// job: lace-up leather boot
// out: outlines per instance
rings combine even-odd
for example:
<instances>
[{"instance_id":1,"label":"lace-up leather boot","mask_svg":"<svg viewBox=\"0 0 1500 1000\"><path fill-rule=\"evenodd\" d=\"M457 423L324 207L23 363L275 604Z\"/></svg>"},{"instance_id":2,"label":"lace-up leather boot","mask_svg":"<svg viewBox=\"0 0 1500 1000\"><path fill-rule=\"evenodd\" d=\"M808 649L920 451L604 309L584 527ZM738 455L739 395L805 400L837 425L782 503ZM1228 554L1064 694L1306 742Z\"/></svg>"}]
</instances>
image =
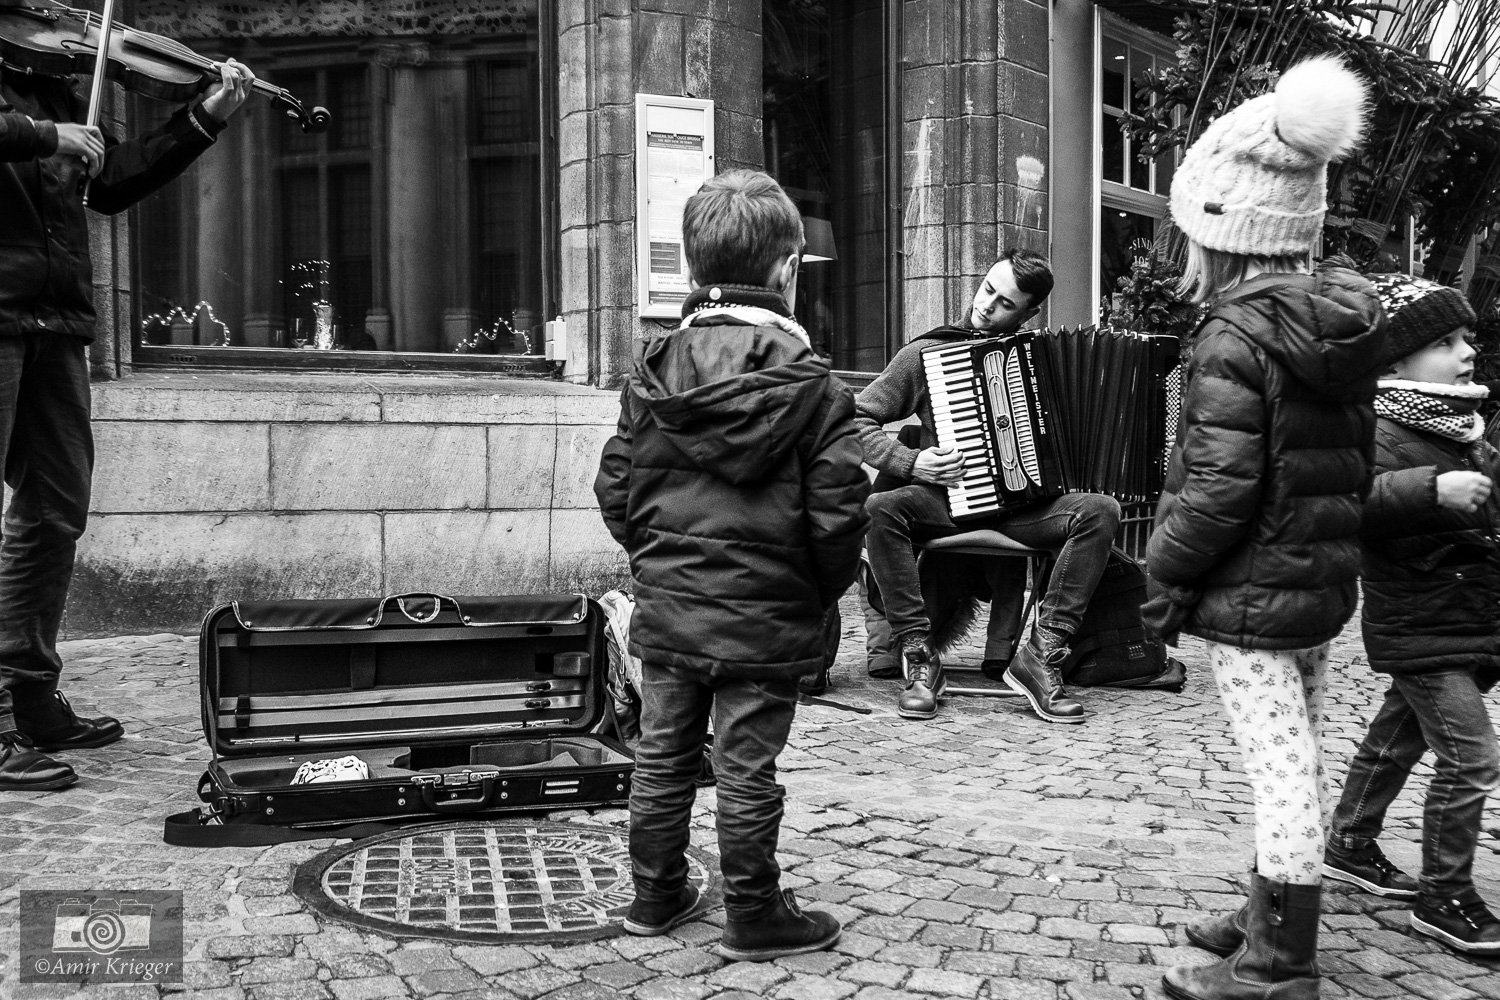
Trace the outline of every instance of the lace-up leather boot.
<instances>
[{"instance_id":1,"label":"lace-up leather boot","mask_svg":"<svg viewBox=\"0 0 1500 1000\"><path fill-rule=\"evenodd\" d=\"M99 747L112 743L123 737L123 725L114 717L81 718L72 708L66 697L59 691L53 691L36 705L15 704L15 714L18 728L28 737L38 751L60 751Z\"/></svg>"},{"instance_id":2,"label":"lace-up leather boot","mask_svg":"<svg viewBox=\"0 0 1500 1000\"><path fill-rule=\"evenodd\" d=\"M906 681L904 691L898 696L897 713L902 718L926 720L936 716L938 698L945 692L946 680L939 655L929 642L927 633L911 633L903 638L902 649L903 668Z\"/></svg>"},{"instance_id":3,"label":"lace-up leather boot","mask_svg":"<svg viewBox=\"0 0 1500 1000\"><path fill-rule=\"evenodd\" d=\"M722 940L717 949L719 955L732 961L760 962L827 949L837 942L843 927L836 918L824 911L802 911L791 890L785 888L777 895L771 908L761 916L750 920L728 919L725 924Z\"/></svg>"},{"instance_id":4,"label":"lace-up leather boot","mask_svg":"<svg viewBox=\"0 0 1500 1000\"><path fill-rule=\"evenodd\" d=\"M1013 659L1003 676L1004 683L1027 699L1035 713L1044 721L1071 724L1082 723L1085 718L1083 706L1068 696L1064 688L1060 668L1069 655L1065 637L1038 629L1030 641Z\"/></svg>"},{"instance_id":5,"label":"lace-up leather boot","mask_svg":"<svg viewBox=\"0 0 1500 1000\"><path fill-rule=\"evenodd\" d=\"M67 787L77 781L77 775L70 766L38 752L20 731L10 730L0 733L0 790L27 791L53 790Z\"/></svg>"}]
</instances>

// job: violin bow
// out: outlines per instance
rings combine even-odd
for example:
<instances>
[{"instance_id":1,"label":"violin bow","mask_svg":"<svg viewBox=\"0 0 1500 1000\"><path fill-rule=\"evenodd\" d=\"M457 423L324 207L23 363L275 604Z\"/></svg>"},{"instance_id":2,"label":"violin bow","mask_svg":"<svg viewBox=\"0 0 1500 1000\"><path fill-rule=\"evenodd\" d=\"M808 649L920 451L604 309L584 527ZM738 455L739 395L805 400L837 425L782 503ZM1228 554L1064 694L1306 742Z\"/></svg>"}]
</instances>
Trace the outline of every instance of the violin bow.
<instances>
[{"instance_id":1,"label":"violin bow","mask_svg":"<svg viewBox=\"0 0 1500 1000\"><path fill-rule=\"evenodd\" d=\"M114 13L117 0L105 0L100 23L96 56L86 120L87 127L97 127L101 113L101 106L107 66L111 35L114 25ZM88 182L90 178L86 172L83 184L82 200L84 205L88 205Z\"/></svg>"}]
</instances>

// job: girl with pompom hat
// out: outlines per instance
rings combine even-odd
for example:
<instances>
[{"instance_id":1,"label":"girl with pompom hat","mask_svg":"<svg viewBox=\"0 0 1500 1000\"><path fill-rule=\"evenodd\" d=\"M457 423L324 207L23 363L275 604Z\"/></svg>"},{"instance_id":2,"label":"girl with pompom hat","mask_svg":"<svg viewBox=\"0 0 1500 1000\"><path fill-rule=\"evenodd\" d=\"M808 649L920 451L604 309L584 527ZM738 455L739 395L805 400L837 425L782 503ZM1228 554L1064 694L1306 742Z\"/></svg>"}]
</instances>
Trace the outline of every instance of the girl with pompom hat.
<instances>
[{"instance_id":1,"label":"girl with pompom hat","mask_svg":"<svg viewBox=\"0 0 1500 1000\"><path fill-rule=\"evenodd\" d=\"M1236 914L1195 923L1186 930L1190 941L1225 957L1211 966L1171 969L1164 978L1165 991L1177 1000L1240 998L1304 1000L1318 996L1316 951L1328 786L1319 745L1329 644L1351 617L1357 601L1361 499L1370 487L1377 367L1385 339L1385 318L1372 286L1355 271L1326 265L1311 273L1307 264L1325 214L1327 164L1354 149L1364 129L1366 85L1336 58L1319 56L1288 69L1272 92L1245 102L1209 125L1184 156L1170 192L1173 220L1189 240L1183 291L1210 309L1194 336L1177 438L1148 549L1147 623L1173 644L1181 631L1205 639L1217 687L1252 785L1257 858L1247 902Z\"/></svg>"}]
</instances>

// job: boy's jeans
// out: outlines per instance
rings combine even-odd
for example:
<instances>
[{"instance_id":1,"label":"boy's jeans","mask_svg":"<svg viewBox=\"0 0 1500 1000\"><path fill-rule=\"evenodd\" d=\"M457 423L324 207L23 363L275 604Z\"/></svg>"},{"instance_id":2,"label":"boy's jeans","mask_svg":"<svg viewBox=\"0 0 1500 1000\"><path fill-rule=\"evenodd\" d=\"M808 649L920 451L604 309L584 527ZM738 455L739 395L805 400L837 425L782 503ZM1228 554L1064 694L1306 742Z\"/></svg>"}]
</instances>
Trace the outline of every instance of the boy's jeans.
<instances>
[{"instance_id":1,"label":"boy's jeans","mask_svg":"<svg viewBox=\"0 0 1500 1000\"><path fill-rule=\"evenodd\" d=\"M776 782L776 759L788 740L797 698L796 679L752 680L711 679L695 669L643 664L642 727L630 800L630 851L637 897L650 902L670 901L685 883L691 812L711 712L714 732L713 763L717 786L716 818L726 915L734 921L755 920L771 907L779 890L780 870L776 857L785 790Z\"/></svg>"},{"instance_id":2,"label":"boy's jeans","mask_svg":"<svg viewBox=\"0 0 1500 1000\"><path fill-rule=\"evenodd\" d=\"M1431 748L1437 758L1424 809L1421 891L1428 895L1448 895L1472 886L1472 867L1486 796L1500 784L1500 751L1482 695L1495 684L1494 676L1477 681L1474 670L1455 670L1426 674L1393 676L1390 688L1352 762L1332 823L1331 841L1345 850L1360 850L1380 835L1387 811L1425 750Z\"/></svg>"}]
</instances>

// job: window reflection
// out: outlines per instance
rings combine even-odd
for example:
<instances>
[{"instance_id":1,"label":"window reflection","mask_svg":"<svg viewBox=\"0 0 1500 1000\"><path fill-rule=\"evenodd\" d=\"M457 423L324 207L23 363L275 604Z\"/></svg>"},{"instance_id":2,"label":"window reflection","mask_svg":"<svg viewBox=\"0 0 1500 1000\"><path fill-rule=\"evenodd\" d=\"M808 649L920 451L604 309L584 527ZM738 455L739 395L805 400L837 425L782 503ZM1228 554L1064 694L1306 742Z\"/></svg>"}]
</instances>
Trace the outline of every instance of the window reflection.
<instances>
[{"instance_id":1,"label":"window reflection","mask_svg":"<svg viewBox=\"0 0 1500 1000\"><path fill-rule=\"evenodd\" d=\"M133 209L136 321L140 343L276 349L540 355L545 349L538 0L509 1L489 35L465 31L455 0L451 19L433 2L423 23L455 26L453 34L351 36L331 4L306 13L295 35L268 36L249 22L223 16L223 34L211 40L182 39L204 53L233 55L310 107L322 104L333 116L325 134L304 134L268 101L253 95L211 153L197 161L185 176ZM175 108L133 97L132 129L165 119ZM198 28L216 15L199 10L190 15Z\"/></svg>"}]
</instances>

